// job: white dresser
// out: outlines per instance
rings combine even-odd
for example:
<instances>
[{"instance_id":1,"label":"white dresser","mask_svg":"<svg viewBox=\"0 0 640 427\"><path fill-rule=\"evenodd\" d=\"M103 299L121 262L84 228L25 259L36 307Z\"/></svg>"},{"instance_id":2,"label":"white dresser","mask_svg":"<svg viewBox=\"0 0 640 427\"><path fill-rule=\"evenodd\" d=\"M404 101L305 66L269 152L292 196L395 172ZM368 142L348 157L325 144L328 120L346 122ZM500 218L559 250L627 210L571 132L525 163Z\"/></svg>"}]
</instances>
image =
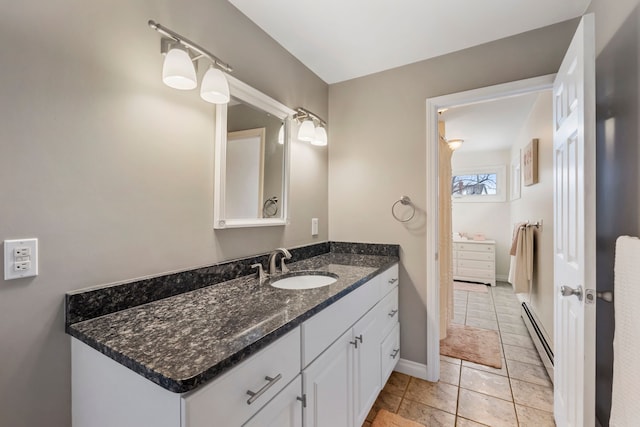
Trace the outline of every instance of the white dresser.
<instances>
[{"instance_id":1,"label":"white dresser","mask_svg":"<svg viewBox=\"0 0 640 427\"><path fill-rule=\"evenodd\" d=\"M454 280L469 281L489 284L496 287L495 266L495 241L491 240L478 241L468 240L454 240L453 245L453 276Z\"/></svg>"}]
</instances>

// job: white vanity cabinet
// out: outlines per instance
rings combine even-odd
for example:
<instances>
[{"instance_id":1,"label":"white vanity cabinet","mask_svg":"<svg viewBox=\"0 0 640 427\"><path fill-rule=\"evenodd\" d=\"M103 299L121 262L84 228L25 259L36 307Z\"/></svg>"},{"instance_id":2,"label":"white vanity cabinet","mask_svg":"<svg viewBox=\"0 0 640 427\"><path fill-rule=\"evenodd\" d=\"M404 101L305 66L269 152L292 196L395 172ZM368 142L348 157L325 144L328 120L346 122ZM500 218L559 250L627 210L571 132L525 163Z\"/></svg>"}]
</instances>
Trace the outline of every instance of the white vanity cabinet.
<instances>
[{"instance_id":1,"label":"white vanity cabinet","mask_svg":"<svg viewBox=\"0 0 640 427\"><path fill-rule=\"evenodd\" d=\"M304 410L305 427L359 427L364 421L378 394L388 377L386 370L390 374L399 359L397 352L393 359L395 364L385 360L383 367L383 356L387 350L384 346L387 338L396 330L398 308L398 268L396 264L370 282L334 304L334 310L321 312L302 325L303 341L303 348L314 347L307 340L314 341L314 335L310 332L315 330L316 325L331 324L335 312L356 314L358 320L337 339L333 336L334 343L303 370L303 391L307 404ZM397 340L392 340L393 347L399 350L399 335ZM323 334L323 340L328 338ZM345 324L341 323L344 331Z\"/></svg>"},{"instance_id":2,"label":"white vanity cabinet","mask_svg":"<svg viewBox=\"0 0 640 427\"><path fill-rule=\"evenodd\" d=\"M187 393L173 393L157 385L72 337L72 414L74 427L299 427L359 427L364 421L380 390L399 359L398 287L398 268L397 264L319 312L297 327L209 383Z\"/></svg>"},{"instance_id":3,"label":"white vanity cabinet","mask_svg":"<svg viewBox=\"0 0 640 427\"><path fill-rule=\"evenodd\" d=\"M191 392L180 394L168 391L135 373L76 339L72 339L72 414L74 427L226 427L243 425L260 411L260 418L282 419L287 411L295 413L295 405L301 415L302 403L296 398L301 396L300 367L300 328L297 327L213 381ZM259 393L249 404L248 390Z\"/></svg>"}]
</instances>

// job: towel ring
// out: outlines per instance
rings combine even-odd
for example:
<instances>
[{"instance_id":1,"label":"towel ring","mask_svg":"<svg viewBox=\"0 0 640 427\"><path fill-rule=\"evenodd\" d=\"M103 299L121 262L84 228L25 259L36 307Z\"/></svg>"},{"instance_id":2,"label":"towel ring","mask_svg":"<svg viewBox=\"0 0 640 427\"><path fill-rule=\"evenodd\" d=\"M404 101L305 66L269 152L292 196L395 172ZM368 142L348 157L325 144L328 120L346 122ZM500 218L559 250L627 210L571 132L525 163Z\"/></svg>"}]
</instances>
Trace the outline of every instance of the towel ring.
<instances>
[{"instance_id":1,"label":"towel ring","mask_svg":"<svg viewBox=\"0 0 640 427\"><path fill-rule=\"evenodd\" d=\"M398 221L404 223L409 221L414 218L416 211L416 209L411 200L408 196L403 196L393 204L391 210L392 216ZM406 219L402 219L397 216L395 212L395 209L398 204L400 204L405 206L409 205L412 209L411 215Z\"/></svg>"},{"instance_id":2,"label":"towel ring","mask_svg":"<svg viewBox=\"0 0 640 427\"><path fill-rule=\"evenodd\" d=\"M267 218L271 218L277 215L279 209L278 206L278 198L277 196L273 196L265 201L263 204L263 217Z\"/></svg>"}]
</instances>

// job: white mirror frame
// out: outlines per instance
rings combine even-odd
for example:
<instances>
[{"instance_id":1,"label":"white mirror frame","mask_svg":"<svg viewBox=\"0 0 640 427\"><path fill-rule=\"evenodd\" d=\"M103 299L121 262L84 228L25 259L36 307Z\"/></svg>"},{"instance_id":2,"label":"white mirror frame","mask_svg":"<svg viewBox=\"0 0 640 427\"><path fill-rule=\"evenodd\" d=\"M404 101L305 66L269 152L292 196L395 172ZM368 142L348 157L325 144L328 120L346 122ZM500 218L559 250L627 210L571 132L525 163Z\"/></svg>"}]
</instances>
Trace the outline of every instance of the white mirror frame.
<instances>
[{"instance_id":1,"label":"white mirror frame","mask_svg":"<svg viewBox=\"0 0 640 427\"><path fill-rule=\"evenodd\" d=\"M242 219L226 218L225 211L226 189L226 157L227 135L227 104L216 105L215 120L216 124L215 128L214 213L214 229L272 226L281 226L289 223L288 214L290 155L291 127L292 117L295 111L239 80L227 74L231 96L279 118L284 122L285 130L283 169L283 182L281 206L281 218L250 218Z\"/></svg>"}]
</instances>

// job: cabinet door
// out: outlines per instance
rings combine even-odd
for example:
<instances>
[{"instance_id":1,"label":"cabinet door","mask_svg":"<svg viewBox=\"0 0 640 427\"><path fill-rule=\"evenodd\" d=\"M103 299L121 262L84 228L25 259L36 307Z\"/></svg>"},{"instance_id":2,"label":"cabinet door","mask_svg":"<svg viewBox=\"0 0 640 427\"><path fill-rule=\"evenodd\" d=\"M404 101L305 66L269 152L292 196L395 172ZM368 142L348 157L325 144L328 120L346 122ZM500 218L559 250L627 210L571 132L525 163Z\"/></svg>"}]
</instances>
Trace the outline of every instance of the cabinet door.
<instances>
[{"instance_id":1,"label":"cabinet door","mask_svg":"<svg viewBox=\"0 0 640 427\"><path fill-rule=\"evenodd\" d=\"M302 390L301 377L299 376L284 389L249 421L242 426L245 427L302 427L302 403L300 399Z\"/></svg>"},{"instance_id":2,"label":"cabinet door","mask_svg":"<svg viewBox=\"0 0 640 427\"><path fill-rule=\"evenodd\" d=\"M354 325L353 330L354 342L358 342L354 352L354 426L360 426L364 421L369 411L376 399L381 387L380 379L381 359L380 352L382 320L376 307L370 311Z\"/></svg>"},{"instance_id":3,"label":"cabinet door","mask_svg":"<svg viewBox=\"0 0 640 427\"><path fill-rule=\"evenodd\" d=\"M400 349L400 325L398 322L393 329L383 341L380 346L381 362L381 382L382 384L386 383L393 370L397 364L400 357L399 355Z\"/></svg>"},{"instance_id":4,"label":"cabinet door","mask_svg":"<svg viewBox=\"0 0 640 427\"><path fill-rule=\"evenodd\" d=\"M354 346L352 344L352 330L349 329L307 368L303 372L303 390L305 394L307 405L303 412L304 423L305 427L353 427L353 402L352 398L353 392L352 382L353 374L352 362Z\"/></svg>"}]
</instances>

